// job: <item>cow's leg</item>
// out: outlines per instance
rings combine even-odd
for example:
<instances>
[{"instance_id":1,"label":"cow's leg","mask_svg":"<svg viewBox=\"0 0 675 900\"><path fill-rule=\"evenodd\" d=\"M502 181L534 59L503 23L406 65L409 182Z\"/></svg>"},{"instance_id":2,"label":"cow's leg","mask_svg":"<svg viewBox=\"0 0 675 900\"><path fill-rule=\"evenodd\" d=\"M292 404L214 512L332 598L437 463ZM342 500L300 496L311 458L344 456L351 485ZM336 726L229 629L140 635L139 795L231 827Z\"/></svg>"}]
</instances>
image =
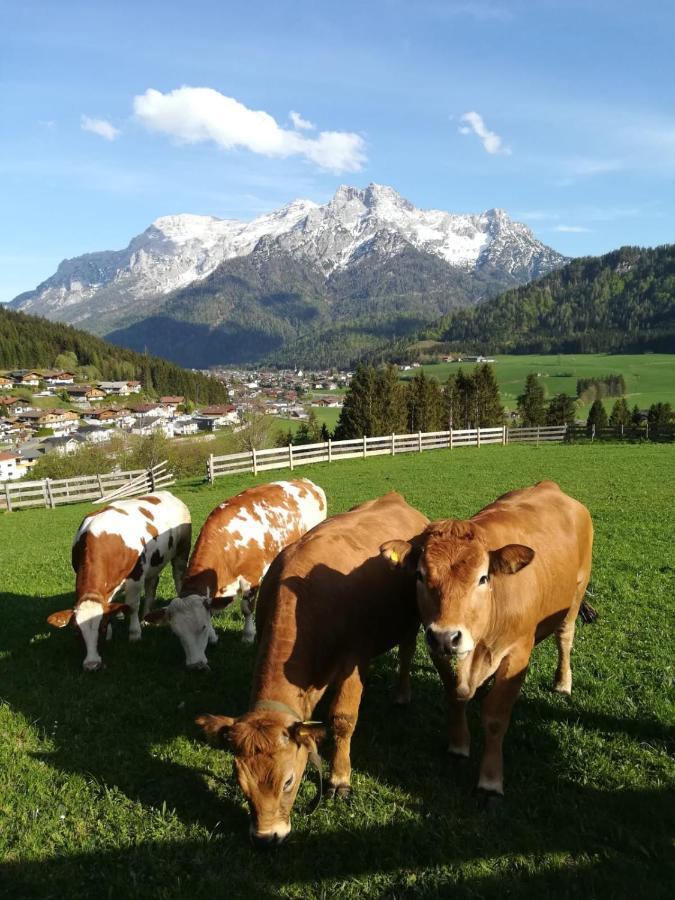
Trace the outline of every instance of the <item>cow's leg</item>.
<instances>
[{"instance_id":1,"label":"cow's leg","mask_svg":"<svg viewBox=\"0 0 675 900\"><path fill-rule=\"evenodd\" d=\"M572 687L571 652L574 639L578 605L576 604L568 613L560 627L556 632L556 638L558 649L558 663L554 683L554 690L559 693L570 695Z\"/></svg>"},{"instance_id":2,"label":"cow's leg","mask_svg":"<svg viewBox=\"0 0 675 900\"><path fill-rule=\"evenodd\" d=\"M350 782L351 778L351 768L350 753L351 739L357 722L360 703L363 690L363 679L365 675L356 664L348 676L339 684L330 709L329 719L335 745L330 767L329 786L329 795L347 798L351 792Z\"/></svg>"},{"instance_id":3,"label":"cow's leg","mask_svg":"<svg viewBox=\"0 0 675 900\"><path fill-rule=\"evenodd\" d=\"M187 566L190 543L188 539L187 544L183 543L179 544L175 554L171 561L173 578L176 594L179 597Z\"/></svg>"},{"instance_id":4,"label":"cow's leg","mask_svg":"<svg viewBox=\"0 0 675 900\"><path fill-rule=\"evenodd\" d=\"M494 684L482 703L481 717L485 738L485 747L480 769L478 789L489 794L503 795L503 740L509 725L512 710L527 671L532 645L530 644L514 648L510 654L502 660L495 675Z\"/></svg>"},{"instance_id":5,"label":"cow's leg","mask_svg":"<svg viewBox=\"0 0 675 900\"><path fill-rule=\"evenodd\" d=\"M445 658L432 656L432 660L439 674L445 690L446 699L448 730L448 753L455 757L468 758L470 754L470 743L471 739L466 714L467 701L458 699L456 695L457 683L457 677L453 669Z\"/></svg>"},{"instance_id":6,"label":"cow's leg","mask_svg":"<svg viewBox=\"0 0 675 900\"><path fill-rule=\"evenodd\" d=\"M242 642L247 643L252 643L255 639L256 632L254 615L256 602L257 588L254 588L242 593L240 605L241 610L244 617L244 626L242 636Z\"/></svg>"},{"instance_id":7,"label":"cow's leg","mask_svg":"<svg viewBox=\"0 0 675 900\"><path fill-rule=\"evenodd\" d=\"M156 593L160 576L160 572L156 574L146 577L144 589L144 601L143 614L146 615L154 608L156 600Z\"/></svg>"},{"instance_id":8,"label":"cow's leg","mask_svg":"<svg viewBox=\"0 0 675 900\"><path fill-rule=\"evenodd\" d=\"M400 642L398 650L399 666L397 683L394 702L398 705L406 705L410 703L411 697L411 689L410 672L416 646L417 633L420 627L415 624L415 628Z\"/></svg>"},{"instance_id":9,"label":"cow's leg","mask_svg":"<svg viewBox=\"0 0 675 900\"><path fill-rule=\"evenodd\" d=\"M142 583L141 581L127 581L125 588L125 601L129 608L129 641L133 642L141 640L141 628L139 618L139 612Z\"/></svg>"}]
</instances>

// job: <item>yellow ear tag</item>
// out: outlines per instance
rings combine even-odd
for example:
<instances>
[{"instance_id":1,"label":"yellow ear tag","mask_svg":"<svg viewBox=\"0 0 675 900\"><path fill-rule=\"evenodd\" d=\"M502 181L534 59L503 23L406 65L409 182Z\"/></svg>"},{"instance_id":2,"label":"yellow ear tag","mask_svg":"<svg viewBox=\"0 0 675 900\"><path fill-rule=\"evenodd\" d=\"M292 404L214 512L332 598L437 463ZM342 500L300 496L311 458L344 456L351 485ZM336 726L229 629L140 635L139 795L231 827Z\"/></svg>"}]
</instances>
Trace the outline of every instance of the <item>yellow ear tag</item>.
<instances>
[{"instance_id":1,"label":"yellow ear tag","mask_svg":"<svg viewBox=\"0 0 675 900\"><path fill-rule=\"evenodd\" d=\"M390 560L395 563L398 563L400 558L398 553L396 551L392 550L390 552Z\"/></svg>"},{"instance_id":2,"label":"yellow ear tag","mask_svg":"<svg viewBox=\"0 0 675 900\"><path fill-rule=\"evenodd\" d=\"M316 725L320 725L323 724L319 721L311 720L306 720L301 723L301 725L306 726Z\"/></svg>"}]
</instances>

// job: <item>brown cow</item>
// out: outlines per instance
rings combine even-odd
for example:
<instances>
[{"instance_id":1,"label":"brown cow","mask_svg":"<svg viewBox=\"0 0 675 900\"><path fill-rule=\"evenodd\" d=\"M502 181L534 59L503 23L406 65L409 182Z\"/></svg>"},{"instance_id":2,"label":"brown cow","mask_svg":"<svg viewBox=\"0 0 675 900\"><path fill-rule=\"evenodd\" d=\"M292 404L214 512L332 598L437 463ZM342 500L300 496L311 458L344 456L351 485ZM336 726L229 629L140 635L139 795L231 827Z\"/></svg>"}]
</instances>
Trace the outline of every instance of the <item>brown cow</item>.
<instances>
[{"instance_id":1,"label":"brown cow","mask_svg":"<svg viewBox=\"0 0 675 900\"><path fill-rule=\"evenodd\" d=\"M202 528L189 561L179 594L167 607L147 613L146 622L167 622L182 644L188 669L207 669L206 643L217 643L217 636L211 622L211 613L231 603L241 591L241 608L245 618L242 640L251 643L255 636L254 618L255 598L260 582L271 563L280 551L326 518L327 505L324 490L306 478L254 486L223 502L211 512Z\"/></svg>"},{"instance_id":2,"label":"brown cow","mask_svg":"<svg viewBox=\"0 0 675 900\"><path fill-rule=\"evenodd\" d=\"M502 742L509 724L512 708L524 679L534 644L555 632L559 656L554 689L569 695L572 681L570 659L576 620L590 576L593 535L591 517L583 505L563 493L555 483L549 481L504 495L465 522L452 519L430 523L420 541L392 540L381 547L383 555L407 574L416 573L418 602L430 654L445 686L449 713L449 753L468 758L470 742L465 707L478 688L494 674L495 682L482 704L482 721L486 740L477 787L489 795L503 795ZM594 616L592 609L585 603L583 611Z\"/></svg>"},{"instance_id":3,"label":"brown cow","mask_svg":"<svg viewBox=\"0 0 675 900\"><path fill-rule=\"evenodd\" d=\"M350 742L356 724L366 671L371 659L399 644L400 665L397 702L408 702L410 693L409 671L419 624L413 579L400 578L382 559L378 550L383 541L403 533L409 538L421 533L429 521L394 492L325 521L279 555L263 581L259 595L258 624L261 641L253 679L251 710L238 719L221 716L203 716L197 720L212 739L227 738L234 752L238 780L251 808L250 836L257 846L279 843L290 833L290 814L308 759L325 732L317 723L307 722L328 686L336 687L328 718L336 741L330 769L330 791L344 797L350 793Z\"/></svg>"}]
</instances>

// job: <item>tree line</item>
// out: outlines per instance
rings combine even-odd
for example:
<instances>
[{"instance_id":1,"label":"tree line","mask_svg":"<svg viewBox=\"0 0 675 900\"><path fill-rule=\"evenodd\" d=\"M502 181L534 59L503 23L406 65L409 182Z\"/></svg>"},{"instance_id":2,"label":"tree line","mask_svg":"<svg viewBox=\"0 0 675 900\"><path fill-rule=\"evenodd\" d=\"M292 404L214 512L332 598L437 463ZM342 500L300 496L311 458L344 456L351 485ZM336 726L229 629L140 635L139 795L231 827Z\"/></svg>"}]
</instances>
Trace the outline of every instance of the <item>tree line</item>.
<instances>
[{"instance_id":1,"label":"tree line","mask_svg":"<svg viewBox=\"0 0 675 900\"><path fill-rule=\"evenodd\" d=\"M602 377L590 377L577 379L576 392L578 398L584 398L586 403L593 399L601 399L606 396L609 397L623 397L626 393L626 383L623 374L610 374Z\"/></svg>"},{"instance_id":2,"label":"tree line","mask_svg":"<svg viewBox=\"0 0 675 900\"><path fill-rule=\"evenodd\" d=\"M199 403L227 402L227 389L221 382L202 374L186 370L161 358L118 347L88 333L64 324L6 309L0 303L0 369L52 368L60 354L73 354L83 375L95 379L114 381L121 380L139 380L147 393L161 395L180 395Z\"/></svg>"}]
</instances>

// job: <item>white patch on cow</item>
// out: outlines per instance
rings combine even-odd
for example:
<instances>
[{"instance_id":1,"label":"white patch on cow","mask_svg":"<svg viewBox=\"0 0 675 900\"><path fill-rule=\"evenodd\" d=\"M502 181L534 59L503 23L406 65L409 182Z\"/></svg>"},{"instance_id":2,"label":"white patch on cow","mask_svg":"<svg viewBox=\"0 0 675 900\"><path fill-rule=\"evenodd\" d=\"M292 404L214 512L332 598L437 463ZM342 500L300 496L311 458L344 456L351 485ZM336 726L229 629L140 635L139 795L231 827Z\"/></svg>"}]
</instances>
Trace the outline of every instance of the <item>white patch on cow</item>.
<instances>
[{"instance_id":1,"label":"white patch on cow","mask_svg":"<svg viewBox=\"0 0 675 900\"><path fill-rule=\"evenodd\" d=\"M500 793L498 794L503 794L503 783L502 779L493 779L487 778L481 775L478 784L478 788L486 791Z\"/></svg>"},{"instance_id":2,"label":"white patch on cow","mask_svg":"<svg viewBox=\"0 0 675 900\"><path fill-rule=\"evenodd\" d=\"M99 629L103 616L103 608L100 602L85 599L75 610L75 621L79 628L86 646L86 656L82 666L86 670L95 670L101 666L102 660L98 652Z\"/></svg>"},{"instance_id":3,"label":"white patch on cow","mask_svg":"<svg viewBox=\"0 0 675 900\"><path fill-rule=\"evenodd\" d=\"M205 603L204 598L198 595L191 595L187 597L172 599L166 610L166 617L173 632L179 639L184 650L187 668L206 668L208 665L205 651L208 643L214 643L218 640L211 623L211 614Z\"/></svg>"},{"instance_id":4,"label":"white patch on cow","mask_svg":"<svg viewBox=\"0 0 675 900\"><path fill-rule=\"evenodd\" d=\"M239 590L239 577L224 587L217 592L217 596L220 598L230 597L234 598Z\"/></svg>"}]
</instances>

